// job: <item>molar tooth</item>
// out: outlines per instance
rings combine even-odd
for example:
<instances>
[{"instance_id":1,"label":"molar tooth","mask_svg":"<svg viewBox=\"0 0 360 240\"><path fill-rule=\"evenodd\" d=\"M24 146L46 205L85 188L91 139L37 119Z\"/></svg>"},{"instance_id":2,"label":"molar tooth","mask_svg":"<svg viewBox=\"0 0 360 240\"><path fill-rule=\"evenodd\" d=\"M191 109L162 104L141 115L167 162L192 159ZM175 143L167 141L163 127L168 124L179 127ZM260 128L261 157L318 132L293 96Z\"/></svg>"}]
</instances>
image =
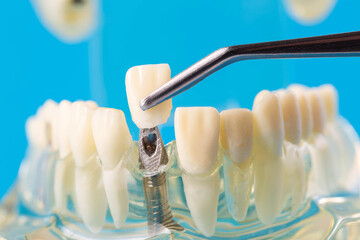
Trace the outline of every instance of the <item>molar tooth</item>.
<instances>
[{"instance_id":1,"label":"molar tooth","mask_svg":"<svg viewBox=\"0 0 360 240\"><path fill-rule=\"evenodd\" d=\"M216 109L209 107L193 107L191 108L177 108L175 114L175 133L180 167L185 171L182 176L186 200L194 222L201 233L208 237L214 235L217 218L217 208L219 193L219 171L216 169L219 134L219 114Z\"/></svg>"},{"instance_id":2,"label":"molar tooth","mask_svg":"<svg viewBox=\"0 0 360 240\"><path fill-rule=\"evenodd\" d=\"M292 92L282 90L284 91L278 91L280 99L283 115L284 122L285 140L286 140L294 144L299 144L301 140L302 135L301 116L299 104L295 96Z\"/></svg>"},{"instance_id":3,"label":"molar tooth","mask_svg":"<svg viewBox=\"0 0 360 240\"><path fill-rule=\"evenodd\" d=\"M101 167L96 160L96 149L92 131L92 118L93 110L84 102L75 102L72 106L72 115L71 122L70 143L76 165L75 174L75 189L77 204L77 208L85 224L91 231L95 233L100 231L105 221L107 206L107 202L102 177L102 172Z\"/></svg>"},{"instance_id":4,"label":"molar tooth","mask_svg":"<svg viewBox=\"0 0 360 240\"><path fill-rule=\"evenodd\" d=\"M304 87L296 85L292 85L288 87L295 95L297 99L299 106L300 110L302 134L302 139L307 140L311 135L313 131L313 119L311 106L309 98Z\"/></svg>"},{"instance_id":5,"label":"molar tooth","mask_svg":"<svg viewBox=\"0 0 360 240\"><path fill-rule=\"evenodd\" d=\"M128 150L131 144L132 140L125 118L124 113L120 110L114 109L98 108L93 115L93 132L96 145L103 167L103 173L104 185L109 206L114 223L117 228L124 224L129 211L129 202L127 188L127 170L125 166L126 162L122 158L126 150Z\"/></svg>"},{"instance_id":6,"label":"molar tooth","mask_svg":"<svg viewBox=\"0 0 360 240\"><path fill-rule=\"evenodd\" d=\"M230 160L225 159L224 166L224 178L225 192L230 214L238 221L244 220L246 216L250 198L251 191L253 183L253 171L251 154L253 139L253 116L251 111L247 109L233 109L221 112L220 117L220 142Z\"/></svg>"},{"instance_id":7,"label":"molar tooth","mask_svg":"<svg viewBox=\"0 0 360 240\"><path fill-rule=\"evenodd\" d=\"M266 224L271 224L280 212L281 210L282 184L282 149L284 138L284 127L282 109L277 95L269 92L264 93L260 92L259 94L263 95L261 101L255 101L253 106L254 126L253 155L255 183L254 193L256 209L259 219Z\"/></svg>"},{"instance_id":8,"label":"molar tooth","mask_svg":"<svg viewBox=\"0 0 360 240\"><path fill-rule=\"evenodd\" d=\"M130 110L132 119L139 128L151 128L161 124L165 123L169 117L172 107L172 100L170 99L148 110L144 111L140 108L139 104L141 99L170 80L170 68L168 64L158 64L156 65L150 65L136 66L129 69L126 75L126 88L128 103Z\"/></svg>"}]
</instances>

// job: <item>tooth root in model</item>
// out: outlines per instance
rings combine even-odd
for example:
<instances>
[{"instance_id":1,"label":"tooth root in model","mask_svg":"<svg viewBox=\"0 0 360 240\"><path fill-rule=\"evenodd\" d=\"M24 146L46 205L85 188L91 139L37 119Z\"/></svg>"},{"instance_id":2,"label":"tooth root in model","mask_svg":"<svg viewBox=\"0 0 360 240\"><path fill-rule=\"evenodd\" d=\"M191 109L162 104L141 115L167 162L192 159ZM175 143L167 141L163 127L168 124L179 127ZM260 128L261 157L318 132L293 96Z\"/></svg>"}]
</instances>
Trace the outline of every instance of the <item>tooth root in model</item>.
<instances>
[{"instance_id":1,"label":"tooth root in model","mask_svg":"<svg viewBox=\"0 0 360 240\"><path fill-rule=\"evenodd\" d=\"M149 94L156 89L164 84L170 80L170 68L168 64L158 64L156 65L148 65L136 66L129 69L126 74L126 88L128 103L130 110L133 122L140 128L152 128L156 126L160 125L166 122L169 118L172 107L172 99L167 100L152 108L144 111L140 108L140 100Z\"/></svg>"},{"instance_id":2,"label":"tooth root in model","mask_svg":"<svg viewBox=\"0 0 360 240\"><path fill-rule=\"evenodd\" d=\"M125 164L127 163L122 158L124 154L130 147L132 140L125 118L124 114L121 110L104 108L99 108L94 111L92 124L94 137L97 150L103 166L103 173L104 185L109 206L109 208L115 225L118 229L123 225L127 217L129 210L129 201L127 187L127 170Z\"/></svg>"},{"instance_id":3,"label":"tooth root in model","mask_svg":"<svg viewBox=\"0 0 360 240\"><path fill-rule=\"evenodd\" d=\"M69 134L70 134L71 107L71 102L64 100L59 103L56 119L57 118L57 122L56 133L59 150L59 159L56 164L54 178L54 195L55 205L58 211L62 213L67 209L67 199L68 195L74 195L74 174L75 166L73 158L71 154Z\"/></svg>"},{"instance_id":4,"label":"tooth root in model","mask_svg":"<svg viewBox=\"0 0 360 240\"><path fill-rule=\"evenodd\" d=\"M303 148L299 148L298 146L285 142L284 145L283 168L283 195L281 207L285 207L286 204L289 198L291 198L291 210L294 215L297 212L303 199L304 199L306 186L305 171L305 166Z\"/></svg>"},{"instance_id":5,"label":"tooth root in model","mask_svg":"<svg viewBox=\"0 0 360 240\"><path fill-rule=\"evenodd\" d=\"M194 222L199 231L208 238L214 234L217 220L217 209L219 193L219 172L217 168L218 161L217 156L219 135L220 121L219 114L216 109L209 107L192 107L188 108L177 108L175 112L175 130L176 142L180 166L183 170L182 178L184 186L184 190L187 204Z\"/></svg>"},{"instance_id":6,"label":"tooth root in model","mask_svg":"<svg viewBox=\"0 0 360 240\"><path fill-rule=\"evenodd\" d=\"M70 145L74 158L76 167L75 172L75 184L76 206L82 219L89 230L95 233L100 232L105 221L107 206L107 202L102 177L102 169L96 159L96 146L93 138L92 123L92 118L93 110L84 102L74 102L72 105L70 133Z\"/></svg>"},{"instance_id":7,"label":"tooth root in model","mask_svg":"<svg viewBox=\"0 0 360 240\"><path fill-rule=\"evenodd\" d=\"M282 149L284 138L284 127L282 110L277 94L266 91L258 94L255 99L253 108L254 122L253 150L254 174L255 179L254 192L255 202L257 214L260 220L265 224L271 224L279 214L281 210L282 186L282 178L283 172L282 159Z\"/></svg>"},{"instance_id":8,"label":"tooth root in model","mask_svg":"<svg viewBox=\"0 0 360 240\"><path fill-rule=\"evenodd\" d=\"M228 158L224 163L224 182L226 199L229 211L233 218L238 221L243 221L247 214L253 182L253 174L252 159L251 155L253 139L253 115L251 111L247 109L232 109L221 112L220 117L220 142Z\"/></svg>"}]
</instances>

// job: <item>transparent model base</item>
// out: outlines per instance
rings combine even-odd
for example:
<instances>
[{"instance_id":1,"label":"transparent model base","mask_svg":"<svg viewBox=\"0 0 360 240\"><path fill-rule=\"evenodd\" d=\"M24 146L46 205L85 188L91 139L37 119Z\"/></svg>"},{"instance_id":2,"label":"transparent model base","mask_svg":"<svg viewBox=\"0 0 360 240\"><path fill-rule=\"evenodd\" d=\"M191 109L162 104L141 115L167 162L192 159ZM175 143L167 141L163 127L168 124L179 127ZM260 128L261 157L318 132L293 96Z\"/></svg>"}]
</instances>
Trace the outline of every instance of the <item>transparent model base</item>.
<instances>
[{"instance_id":1,"label":"transparent model base","mask_svg":"<svg viewBox=\"0 0 360 240\"><path fill-rule=\"evenodd\" d=\"M246 190L246 186L241 187L243 195L249 194L250 201L244 219L238 220L237 201L242 201L233 197L239 185L233 186L228 177L229 171L236 171L230 160L222 149L218 150L219 166L213 171L218 171L220 176L220 192L218 202L216 232L210 237L205 237L198 229L188 208L185 196L182 177L185 173L178 167L176 145L174 141L166 145L166 150L169 157L169 161L163 170L167 175L168 196L174 220L183 227L183 231L171 230L163 225L156 226L156 233L150 233L147 218L147 209L143 187L143 173L138 158L138 147L136 141L124 156L127 160L127 190L129 197L129 212L124 225L119 228L115 227L109 210L107 210L106 221L100 232L94 233L88 229L79 215L75 196L72 190L68 191L65 208L59 208L56 204L54 198L54 184L57 168L63 159L58 159L57 154L47 149L42 151L30 149L20 169L18 179L7 195L3 198L0 209L0 236L6 239L155 239L295 239L356 239L360 234L359 161L359 144L356 133L345 120L340 120L342 125L353 138L354 149L357 151L354 159L349 160L348 179L327 178L322 183L318 178L325 177L333 172L337 165L327 161L326 167L315 168L322 164L314 159L311 148L312 143L304 144L309 153L303 158L306 172L306 193L295 209L292 197L287 199L281 213L272 224L265 225L258 219L254 199L253 178L250 166L248 171L240 171L236 177L240 182L249 181L250 188ZM67 161L72 161L72 156L67 156ZM324 172L315 174L320 169ZM70 178L74 173L69 172ZM338 178L344 177L340 174Z\"/></svg>"}]
</instances>

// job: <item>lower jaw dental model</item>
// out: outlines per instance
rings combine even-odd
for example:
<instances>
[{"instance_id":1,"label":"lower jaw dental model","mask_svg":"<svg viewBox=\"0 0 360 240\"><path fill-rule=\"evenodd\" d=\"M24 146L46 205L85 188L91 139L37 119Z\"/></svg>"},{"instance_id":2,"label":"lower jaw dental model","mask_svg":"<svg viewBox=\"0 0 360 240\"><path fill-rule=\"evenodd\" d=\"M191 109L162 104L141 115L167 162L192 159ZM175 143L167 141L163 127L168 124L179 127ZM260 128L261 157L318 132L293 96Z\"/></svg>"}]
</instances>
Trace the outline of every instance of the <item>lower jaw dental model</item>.
<instances>
[{"instance_id":1,"label":"lower jaw dental model","mask_svg":"<svg viewBox=\"0 0 360 240\"><path fill-rule=\"evenodd\" d=\"M358 137L352 126L338 114L338 98L336 89L329 84L311 89L301 85L291 85L287 88L271 92L266 90L260 92L255 98L252 110L244 109L230 109L220 113L213 107L180 107L175 110L174 127L176 139L164 146L158 127L169 119L173 103L168 100L149 110L143 112L138 105L141 98L170 80L170 67L166 64L133 67L126 74L126 90L132 119L140 129L139 142L133 141L126 122L124 114L121 110L99 107L93 101L77 101L72 103L64 99L58 104L49 99L25 125L29 146L26 157L21 166L18 179L7 195L3 198L0 210L0 235L6 239L140 239L144 238L175 239L270 239L324 239L336 237L336 239L357 239L360 235L358 220L360 216L359 179L360 150Z\"/></svg>"}]
</instances>

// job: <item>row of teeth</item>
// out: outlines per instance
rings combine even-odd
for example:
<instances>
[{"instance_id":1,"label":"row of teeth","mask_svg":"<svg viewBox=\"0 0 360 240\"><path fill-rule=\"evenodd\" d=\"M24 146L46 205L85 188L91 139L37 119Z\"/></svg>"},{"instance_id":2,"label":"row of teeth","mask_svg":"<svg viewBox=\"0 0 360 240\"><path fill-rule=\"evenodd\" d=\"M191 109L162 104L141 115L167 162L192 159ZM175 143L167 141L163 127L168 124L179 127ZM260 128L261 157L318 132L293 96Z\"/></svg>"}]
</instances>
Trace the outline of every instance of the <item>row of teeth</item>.
<instances>
[{"instance_id":1,"label":"row of teeth","mask_svg":"<svg viewBox=\"0 0 360 240\"><path fill-rule=\"evenodd\" d=\"M344 146L351 141L338 122L337 91L328 84L317 88L308 88L294 84L286 90L279 90L274 92L262 91L255 98L252 111L245 109L236 109L226 110L220 113L212 107L199 107L177 108L175 112L175 131L179 165L183 171L182 177L187 204L195 224L200 232L206 236L213 236L217 220L217 207L220 190L219 168L222 163L218 157L219 142L229 160L224 162L225 192L230 211L234 219L241 221L245 219L252 189L254 193L256 209L259 219L266 224L271 224L280 213L288 199L292 198L292 208L295 213L304 197L306 190L305 158L309 149L313 161L317 162L318 168L314 170L316 181L323 181L328 155L326 151L336 149L341 157L352 160L354 156L352 145ZM39 110L37 115L27 121L27 132L29 141L33 147L46 148L50 143L54 151L58 150L60 159L56 169L55 180L55 200L57 209L61 212L66 210L67 194L73 197L76 207L86 226L93 232L99 232L105 221L106 211L109 207L115 226L120 227L124 224L129 210L129 202L127 188L127 172L124 156L132 141L123 111L114 109L100 108L92 101L79 101L72 103L65 100L57 104L49 99ZM132 118L139 128L150 128L166 122L171 112L172 102L168 100L149 110L144 112L139 108L139 100L152 91L170 80L170 67L166 64L132 67L126 75L126 89ZM344 179L350 166L346 164L337 176ZM338 143L329 146L329 138ZM97 154L102 162L100 166L97 161Z\"/></svg>"}]
</instances>

